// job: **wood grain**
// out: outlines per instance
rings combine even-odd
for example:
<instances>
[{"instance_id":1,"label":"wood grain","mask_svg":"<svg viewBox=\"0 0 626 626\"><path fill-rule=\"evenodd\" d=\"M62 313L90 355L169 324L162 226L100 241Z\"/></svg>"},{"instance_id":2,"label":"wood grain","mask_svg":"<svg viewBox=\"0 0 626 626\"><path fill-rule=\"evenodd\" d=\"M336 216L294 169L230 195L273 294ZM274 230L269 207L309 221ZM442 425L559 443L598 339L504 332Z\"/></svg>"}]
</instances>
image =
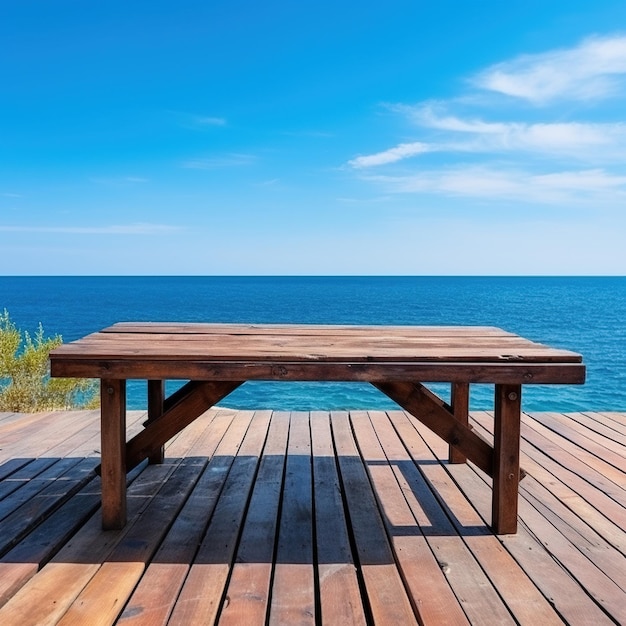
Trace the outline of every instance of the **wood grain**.
<instances>
[{"instance_id":1,"label":"wood grain","mask_svg":"<svg viewBox=\"0 0 626 626\"><path fill-rule=\"evenodd\" d=\"M448 445L405 411L295 414L271 413L252 429L256 414L223 409L206 412L167 444L163 465L141 465L129 474L128 523L124 530L102 531L98 514L99 480L87 467L97 458L99 422L98 412L25 415L23 437L19 420L3 419L12 443L4 443L0 503L13 502L16 507L0 523L3 533L19 532L0 554L0 624L90 623L166 624L175 611L191 567L217 565L223 553L219 537L234 549L220 578L206 578L196 591L215 598L215 610L202 623L268 624L271 573L277 564L277 534L284 492L281 468L288 450L286 424L291 416L310 426L309 475L313 485L307 509L313 526L312 588L318 624L367 624L412 623L397 611L406 600L417 621L430 626L452 621L456 605L471 624L624 624L626 544L623 495L626 473L625 414L521 414L521 458L528 474L520 484L519 527L516 535L496 535L487 527L491 517L491 480L471 464L448 464ZM262 454L249 490L239 488L244 474L238 470L225 490L235 459ZM490 411L472 411L469 424L486 440L493 440L494 418ZM140 429L146 413L129 412L127 426L131 435ZM603 440L613 455L609 464L598 456ZM24 526L4 525L5 520L16 520L24 511ZM306 613L311 601L306 599L292 614ZM224 529L224 536L209 529L215 522ZM198 548L210 534L216 542L209 541L199 554ZM29 455L28 445L41 456ZM601 473L612 468L611 479ZM63 436L54 431L63 424Z\"/></svg>"}]
</instances>

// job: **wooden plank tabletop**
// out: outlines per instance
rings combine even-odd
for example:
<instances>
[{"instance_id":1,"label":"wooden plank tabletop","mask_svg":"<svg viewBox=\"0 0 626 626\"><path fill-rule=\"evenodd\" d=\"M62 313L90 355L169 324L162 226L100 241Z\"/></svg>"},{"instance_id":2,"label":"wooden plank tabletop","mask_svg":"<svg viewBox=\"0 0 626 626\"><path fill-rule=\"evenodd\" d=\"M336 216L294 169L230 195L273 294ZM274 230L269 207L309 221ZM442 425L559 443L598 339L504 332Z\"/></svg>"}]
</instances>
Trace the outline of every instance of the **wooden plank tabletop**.
<instances>
[{"instance_id":1,"label":"wooden plank tabletop","mask_svg":"<svg viewBox=\"0 0 626 626\"><path fill-rule=\"evenodd\" d=\"M52 376L69 377L166 380L171 379L239 381L254 380L310 380L346 381L417 380L428 382L582 384L585 379L585 367L579 354L566 350L549 347L494 327L464 326L383 326L230 324L127 322L117 324L55 349L50 354Z\"/></svg>"},{"instance_id":2,"label":"wooden plank tabletop","mask_svg":"<svg viewBox=\"0 0 626 626\"><path fill-rule=\"evenodd\" d=\"M120 323L55 349L51 354L52 362L59 362L65 359L128 359L227 361L348 362L475 362L581 363L582 355L566 350L553 348L493 327L374 326L260 325L141 323Z\"/></svg>"}]
</instances>

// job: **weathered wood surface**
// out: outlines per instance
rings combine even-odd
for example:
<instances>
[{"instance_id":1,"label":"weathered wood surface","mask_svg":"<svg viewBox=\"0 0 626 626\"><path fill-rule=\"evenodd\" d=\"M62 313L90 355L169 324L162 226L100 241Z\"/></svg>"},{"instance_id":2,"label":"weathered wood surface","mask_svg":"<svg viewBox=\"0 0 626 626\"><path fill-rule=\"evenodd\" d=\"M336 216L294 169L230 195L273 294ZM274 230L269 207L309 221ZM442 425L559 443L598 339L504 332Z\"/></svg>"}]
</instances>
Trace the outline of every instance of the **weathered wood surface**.
<instances>
[{"instance_id":1,"label":"weathered wood surface","mask_svg":"<svg viewBox=\"0 0 626 626\"><path fill-rule=\"evenodd\" d=\"M141 464L128 475L128 524L121 530L102 531L100 525L100 480L94 471L99 459L99 417L97 412L64 412L34 415L0 414L0 624L303 624L626 624L626 413L523 414L521 460L527 475L520 485L518 534L498 537L491 532L491 480L471 463L448 463L448 445L403 410L299 413L210 409L167 443L163 464ZM485 440L493 439L493 414L479 410L470 414L469 425ZM133 411L128 416L129 436L138 431L147 414Z\"/></svg>"},{"instance_id":2,"label":"weathered wood surface","mask_svg":"<svg viewBox=\"0 0 626 626\"><path fill-rule=\"evenodd\" d=\"M51 355L52 374L56 376L76 375L77 370L82 376L104 378L118 377L195 378L187 373L160 375L155 373L168 364L176 363L188 367L195 362L213 363L216 374L236 365L274 362L291 364L285 371L296 365L320 364L331 375L334 366L338 368L336 375L349 376L351 371L344 364L453 364L501 365L509 363L570 366L550 370L556 382L578 382L584 371L581 356L570 351L552 348L495 328L469 327L304 326L300 325L287 326L275 325L253 326L218 324L128 324L118 324L55 349ZM271 377L281 379L281 367ZM125 366L130 374L122 376L119 371ZM145 368L154 368L154 372L147 372Z\"/></svg>"}]
</instances>

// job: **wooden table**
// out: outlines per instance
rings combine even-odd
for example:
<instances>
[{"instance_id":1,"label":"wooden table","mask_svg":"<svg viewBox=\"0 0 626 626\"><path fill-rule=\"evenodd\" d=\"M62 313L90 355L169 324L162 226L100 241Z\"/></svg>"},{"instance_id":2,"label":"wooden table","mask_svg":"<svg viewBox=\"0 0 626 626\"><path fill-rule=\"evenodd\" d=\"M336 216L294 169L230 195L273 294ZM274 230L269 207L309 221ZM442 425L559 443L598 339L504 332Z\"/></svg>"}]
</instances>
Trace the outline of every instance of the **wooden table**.
<instances>
[{"instance_id":1,"label":"wooden table","mask_svg":"<svg viewBox=\"0 0 626 626\"><path fill-rule=\"evenodd\" d=\"M252 325L180 323L120 323L55 349L50 354L52 376L99 378L101 382L101 430L102 520L104 529L121 528L126 522L126 472L146 458L160 463L165 442L243 383L250 380L315 381L363 381L371 383L450 444L450 463L471 461L493 479L492 527L499 534L516 533L517 527L521 395L522 385L549 383L583 384L586 372L580 354L544 346L496 328L484 327ZM495 384L494 419L495 438L493 447L468 426L469 386L472 382ZM148 417L144 430L126 442L126 379L148 380ZM452 384L451 403L447 404L424 386L425 382L446 382ZM166 399L164 380L179 379L190 381Z\"/></svg>"}]
</instances>

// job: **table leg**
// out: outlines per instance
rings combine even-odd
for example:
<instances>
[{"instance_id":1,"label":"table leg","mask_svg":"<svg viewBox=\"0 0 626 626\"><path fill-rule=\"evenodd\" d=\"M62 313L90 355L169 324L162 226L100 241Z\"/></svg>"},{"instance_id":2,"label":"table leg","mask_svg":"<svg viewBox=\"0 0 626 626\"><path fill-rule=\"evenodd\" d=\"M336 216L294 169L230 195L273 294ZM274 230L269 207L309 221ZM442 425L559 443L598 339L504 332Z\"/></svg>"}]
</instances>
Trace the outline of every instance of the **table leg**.
<instances>
[{"instance_id":1,"label":"table leg","mask_svg":"<svg viewBox=\"0 0 626 626\"><path fill-rule=\"evenodd\" d=\"M469 383L454 383L452 386L452 395L451 399L452 411L455 418L465 426L469 426ZM463 453L450 444L449 449L449 463L454 464L465 463L468 459Z\"/></svg>"},{"instance_id":2,"label":"table leg","mask_svg":"<svg viewBox=\"0 0 626 626\"><path fill-rule=\"evenodd\" d=\"M520 428L521 406L521 385L496 385L495 390L493 493L492 508L492 527L497 534L513 534L517 532L518 493L520 470Z\"/></svg>"},{"instance_id":3,"label":"table leg","mask_svg":"<svg viewBox=\"0 0 626 626\"><path fill-rule=\"evenodd\" d=\"M164 410L165 390L165 381L161 380L148 380L148 424L152 422L163 414ZM164 458L164 446L162 446L148 457L150 464L159 464L163 462Z\"/></svg>"},{"instance_id":4,"label":"table leg","mask_svg":"<svg viewBox=\"0 0 626 626\"><path fill-rule=\"evenodd\" d=\"M101 379L101 470L102 492L102 526L105 530L122 528L126 522L126 380Z\"/></svg>"}]
</instances>

